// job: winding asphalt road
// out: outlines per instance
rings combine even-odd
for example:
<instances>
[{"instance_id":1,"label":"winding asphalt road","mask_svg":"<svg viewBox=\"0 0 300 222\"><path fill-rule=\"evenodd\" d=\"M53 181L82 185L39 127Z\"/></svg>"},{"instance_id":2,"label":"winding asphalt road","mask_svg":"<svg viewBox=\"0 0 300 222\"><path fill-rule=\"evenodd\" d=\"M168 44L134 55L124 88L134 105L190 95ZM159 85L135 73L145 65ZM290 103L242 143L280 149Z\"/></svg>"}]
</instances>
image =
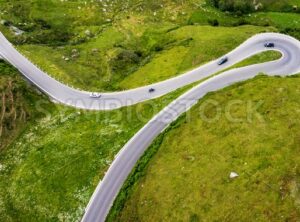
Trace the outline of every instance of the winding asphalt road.
<instances>
[{"instance_id":1,"label":"winding asphalt road","mask_svg":"<svg viewBox=\"0 0 300 222\"><path fill-rule=\"evenodd\" d=\"M205 78L253 55L266 50L263 46L264 42L268 40L271 35L273 40L277 39L278 44L277 49L286 54L291 53L289 54L295 53L296 49L292 49L295 44L289 37L276 34L263 34L252 37L233 51L227 54L229 61L220 67L215 60L191 71L177 77L151 85L121 92L103 93L101 99L94 99L89 96L90 92L81 91L70 87L63 84L54 79L44 72L18 52L8 40L0 33L0 56L15 67L29 80L54 100L60 103L82 109L99 110L107 110L116 109L121 107L130 105L161 96L184 86ZM250 69L256 72L264 71L261 66L255 66ZM150 88L156 89L154 93L149 93ZM288 60L292 58L292 56L286 55ZM284 69L287 73L290 70ZM263 68L267 68L265 65Z\"/></svg>"},{"instance_id":2,"label":"winding asphalt road","mask_svg":"<svg viewBox=\"0 0 300 222\"><path fill-rule=\"evenodd\" d=\"M41 90L57 101L61 103L83 109L100 110L108 110L130 105L157 97L161 96L176 89L208 77L241 61L255 54L268 50L263 46L267 42L274 42L275 46L274 50L281 52L282 56L279 60L226 71L216 76L207 79L178 98L166 107L154 117L133 137L128 142L121 150L116 157L103 179L97 187L86 209L82 222L100 222L104 221L118 193L126 179L136 163L151 143L165 128L182 114L191 108L200 99L209 92L215 91L235 83L255 77L258 73L262 72L271 75L292 75L300 72L300 42L293 38L285 35L273 33L265 33L254 36L226 55L230 59L227 63L221 66L217 64L218 60L213 61L198 68L177 77L158 83L148 86L126 91L113 93L103 93L101 99L93 99L89 97L89 92L80 91L69 87L55 80L39 69L17 51L6 39L1 33L0 36L0 56L15 67L28 79ZM149 88L156 88L155 92L151 94L148 92Z\"/></svg>"}]
</instances>

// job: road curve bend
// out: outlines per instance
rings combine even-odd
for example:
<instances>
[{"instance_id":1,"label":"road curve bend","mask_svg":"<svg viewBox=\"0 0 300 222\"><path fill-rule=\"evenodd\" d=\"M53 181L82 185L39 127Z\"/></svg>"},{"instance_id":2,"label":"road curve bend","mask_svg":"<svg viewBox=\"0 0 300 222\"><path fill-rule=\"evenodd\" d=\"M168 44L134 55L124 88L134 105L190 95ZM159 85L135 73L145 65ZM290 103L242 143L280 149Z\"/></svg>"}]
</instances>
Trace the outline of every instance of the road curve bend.
<instances>
[{"instance_id":1,"label":"road curve bend","mask_svg":"<svg viewBox=\"0 0 300 222\"><path fill-rule=\"evenodd\" d=\"M227 54L229 61L220 67L215 60L200 67L179 76L154 84L120 92L102 93L100 99L91 98L89 92L78 90L63 84L51 77L40 69L21 54L14 47L5 37L1 32L0 34L0 56L16 68L32 83L54 100L60 103L82 109L97 110L109 110L131 105L147 100L159 97L184 86L208 77L213 74L221 71L255 54L268 50L263 46L265 41L273 41L277 43L276 49L287 55L285 60L292 58L298 48L292 49L294 45L298 45L295 39L287 36L273 33L256 35L248 40L232 51ZM251 67L252 70L261 71L266 71L261 68L267 68L267 65ZM155 92L149 93L149 88L154 88Z\"/></svg>"},{"instance_id":2,"label":"road curve bend","mask_svg":"<svg viewBox=\"0 0 300 222\"><path fill-rule=\"evenodd\" d=\"M182 114L191 108L200 99L209 92L215 91L235 83L255 77L258 73L262 72L268 75L292 75L300 72L300 42L292 37L275 33L266 33L255 35L226 55L229 59L228 62L221 66L218 65L218 60L213 61L193 70L174 78L147 86L121 92L107 93L103 93L101 99L94 99L89 97L90 93L71 88L57 81L38 68L16 50L10 42L0 32L0 58L2 58L19 70L25 77L53 99L60 103L82 109L99 110L110 110L130 105L161 96L184 86L208 77L258 53L268 50L263 46L267 42L274 42L276 47L271 49L281 52L282 56L279 60L258 64L236 69L229 70L208 79L199 84L172 102L155 116L127 142L118 154L101 182L98 185L85 211L82 222L100 222L105 221L107 215L118 193L126 179L138 160L143 154L154 139L167 127ZM149 93L149 88L155 88L155 93Z\"/></svg>"},{"instance_id":3,"label":"road curve bend","mask_svg":"<svg viewBox=\"0 0 300 222\"><path fill-rule=\"evenodd\" d=\"M300 61L298 58L300 54L300 42L293 38L284 35L272 33L268 33L255 36L247 41L236 49L227 55L231 61L229 66L251 55L265 50L264 45L265 42L274 42L276 46L275 50L277 50L282 53L281 59L274 61L230 70L213 77L201 83L184 94L167 106L147 123L138 133L133 136L121 150L116 157L103 179L98 185L86 209L82 222L104 222L115 199L123 184L137 162L155 138L167 127L182 114L191 108L195 104L205 95L209 92L215 91L235 83L255 77L258 73L262 72L268 75L288 75L300 73ZM190 76L195 79L203 78L211 73L211 70L217 71L216 61L214 61L185 75ZM184 75L175 79L181 78L186 79ZM202 74L197 75L198 71Z\"/></svg>"}]
</instances>

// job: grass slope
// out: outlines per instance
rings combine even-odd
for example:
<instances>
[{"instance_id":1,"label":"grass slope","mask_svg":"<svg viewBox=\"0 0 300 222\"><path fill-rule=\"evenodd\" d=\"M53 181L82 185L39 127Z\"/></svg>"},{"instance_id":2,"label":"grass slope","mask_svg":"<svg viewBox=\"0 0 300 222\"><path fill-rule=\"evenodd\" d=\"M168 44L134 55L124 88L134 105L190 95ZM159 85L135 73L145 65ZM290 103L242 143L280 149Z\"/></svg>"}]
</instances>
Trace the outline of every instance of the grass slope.
<instances>
[{"instance_id":1,"label":"grass slope","mask_svg":"<svg viewBox=\"0 0 300 222\"><path fill-rule=\"evenodd\" d=\"M31 95L31 100L24 100L32 107L28 112L33 121L23 123L23 127L19 126L11 132L16 135L14 140L8 140L12 143L7 149L1 152L0 159L0 216L1 221L75 221L80 218L87 203L94 189L118 151L133 135L141 127L157 112L171 101L188 87L156 100L115 111L107 112L91 112L77 111L73 109L52 104L42 96L38 96L26 87L22 90L22 95ZM244 65L266 61L279 55L269 52L260 54L245 61ZM21 79L18 73L13 74L7 73L7 78ZM6 64L1 63L4 70L15 71ZM18 84L26 85L22 79ZM26 129L20 133L17 129ZM7 121L12 120L8 117Z\"/></svg>"},{"instance_id":2,"label":"grass slope","mask_svg":"<svg viewBox=\"0 0 300 222\"><path fill-rule=\"evenodd\" d=\"M135 42L140 37L134 36L128 40L124 40L124 37L113 28L109 28L103 35L91 42L75 46L68 46L56 49L45 46L22 45L19 48L24 54L41 67L56 78L64 82L80 88L99 91L106 90L128 89L156 82L170 78L183 73L188 70L225 54L253 35L261 32L274 31L275 29L271 28L250 26L232 27L187 26L170 31L168 27L163 26L160 30L154 30L154 26L149 28L142 37L147 42L138 42L140 50L146 50L149 47L161 47L152 57L144 58L150 61L138 61L143 60L142 55L140 57L136 54L139 50L135 48L127 50L123 49L118 45L129 44L123 41ZM72 59L65 62L62 57L71 58L73 55L79 55ZM133 68L135 62L142 64ZM156 38L154 43L150 43L152 38ZM121 68L123 73L116 74ZM93 53L93 49L100 50ZM155 44L152 46L147 46L147 44Z\"/></svg>"},{"instance_id":3,"label":"grass slope","mask_svg":"<svg viewBox=\"0 0 300 222\"><path fill-rule=\"evenodd\" d=\"M131 88L155 82L178 75L192 68L224 54L254 34L267 31L280 31L296 35L300 17L292 13L266 12L260 12L238 17L227 13L221 12L202 1L170 1L166 0L160 3L153 1L129 1L125 3L121 1L104 2L60 1L56 0L50 1L32 0L27 2L13 1L8 4L4 0L0 7L3 13L0 17L26 32L22 35L15 37L9 27L0 25L0 29L17 45L19 50L45 71L57 79L74 87L92 91L113 91ZM213 20L218 20L219 25L228 27L205 27ZM238 26L248 24L254 26Z\"/></svg>"},{"instance_id":4,"label":"grass slope","mask_svg":"<svg viewBox=\"0 0 300 222\"><path fill-rule=\"evenodd\" d=\"M59 80L79 88L98 91L110 91L131 88L169 78L204 63L225 53L255 33L270 31L282 31L298 36L297 26L299 18L294 13L261 12L239 17L218 11L200 1L192 0L134 1L88 1L32 0L28 1L10 0L0 0L0 20L6 20L5 24L0 26L0 30L17 46L19 50L46 71ZM0 82L1 96L5 98L5 105L0 104L0 108L6 113L1 122L3 129L0 144L2 150L0 154L0 221L78 221L95 187L104 174L117 152L153 115L185 90L181 90L170 95L132 107L110 112L86 112L51 104L44 96L39 95L28 87L16 71L6 64L0 62ZM248 64L267 61L278 56L272 53L257 55L242 64ZM23 35L15 36L13 26L25 31ZM220 27L209 26L214 18L218 20ZM192 216L193 221L197 219L197 215ZM242 24L246 26L235 27Z\"/></svg>"},{"instance_id":5,"label":"grass slope","mask_svg":"<svg viewBox=\"0 0 300 222\"><path fill-rule=\"evenodd\" d=\"M45 100L45 97L38 95L36 91L32 89L22 77L19 74L16 70L2 61L0 61L0 152L24 130L26 129L26 126L40 116L39 114L35 112L36 108L35 105L35 101L37 101L41 98ZM48 109L51 109L52 105L49 105Z\"/></svg>"},{"instance_id":6,"label":"grass slope","mask_svg":"<svg viewBox=\"0 0 300 222\"><path fill-rule=\"evenodd\" d=\"M127 201L123 202L119 207L125 206L119 216L111 221L279 221L298 221L300 217L300 199L299 138L299 117L300 103L298 99L300 76L284 78L259 76L253 80L238 84L208 95L197 104L188 114L189 120L184 116L177 121L158 141L153 144L148 152L158 152L150 159L146 153L139 166L131 178L131 183L124 192L129 192ZM239 121L230 121L228 113L228 105L233 101L239 101L231 108L230 115L235 118ZM229 175L233 170L241 176L234 180L229 180ZM257 113L249 113L249 101L254 108L258 105ZM218 107L211 105L211 101L216 102ZM207 121L204 117L215 121Z\"/></svg>"},{"instance_id":7,"label":"grass slope","mask_svg":"<svg viewBox=\"0 0 300 222\"><path fill-rule=\"evenodd\" d=\"M34 109L30 114L40 116L31 124L27 124L26 129L20 133L0 154L0 221L77 221L81 216L95 188L119 150L153 115L183 92L180 90L164 97L120 110L101 112L87 112L65 107L58 105L53 105L42 97L31 100Z\"/></svg>"}]
</instances>

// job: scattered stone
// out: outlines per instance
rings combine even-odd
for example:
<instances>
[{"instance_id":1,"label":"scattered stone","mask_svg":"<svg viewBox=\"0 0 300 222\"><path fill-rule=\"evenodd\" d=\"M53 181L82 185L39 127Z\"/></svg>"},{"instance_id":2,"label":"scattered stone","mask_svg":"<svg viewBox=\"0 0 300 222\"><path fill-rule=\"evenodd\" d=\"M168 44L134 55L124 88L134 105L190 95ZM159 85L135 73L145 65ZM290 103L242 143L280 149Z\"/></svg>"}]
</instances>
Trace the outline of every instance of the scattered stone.
<instances>
[{"instance_id":1,"label":"scattered stone","mask_svg":"<svg viewBox=\"0 0 300 222\"><path fill-rule=\"evenodd\" d=\"M230 179L234 179L240 176L235 172L231 172L229 176Z\"/></svg>"},{"instance_id":2,"label":"scattered stone","mask_svg":"<svg viewBox=\"0 0 300 222\"><path fill-rule=\"evenodd\" d=\"M254 6L254 7L256 11L261 10L263 8L263 4L261 3L259 3Z\"/></svg>"},{"instance_id":3,"label":"scattered stone","mask_svg":"<svg viewBox=\"0 0 300 222\"><path fill-rule=\"evenodd\" d=\"M85 33L85 35L90 36L91 36L91 31L90 30L86 30Z\"/></svg>"},{"instance_id":4,"label":"scattered stone","mask_svg":"<svg viewBox=\"0 0 300 222\"><path fill-rule=\"evenodd\" d=\"M5 26L9 26L9 22L5 20L1 20L0 23L0 24Z\"/></svg>"},{"instance_id":5,"label":"scattered stone","mask_svg":"<svg viewBox=\"0 0 300 222\"><path fill-rule=\"evenodd\" d=\"M98 53L99 51L99 49L95 48L93 48L92 51L92 53Z\"/></svg>"},{"instance_id":6,"label":"scattered stone","mask_svg":"<svg viewBox=\"0 0 300 222\"><path fill-rule=\"evenodd\" d=\"M14 26L10 26L10 28L14 33L14 34L18 36L19 35L21 35L25 32L23 31L18 28Z\"/></svg>"}]
</instances>

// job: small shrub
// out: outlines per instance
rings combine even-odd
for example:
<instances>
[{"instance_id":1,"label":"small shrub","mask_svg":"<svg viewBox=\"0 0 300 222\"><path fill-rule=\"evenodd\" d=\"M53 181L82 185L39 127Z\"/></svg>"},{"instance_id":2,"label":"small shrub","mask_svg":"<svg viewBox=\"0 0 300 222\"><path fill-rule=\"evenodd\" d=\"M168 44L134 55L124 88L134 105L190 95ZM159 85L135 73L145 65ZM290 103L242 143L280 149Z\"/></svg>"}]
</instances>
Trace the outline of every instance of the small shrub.
<instances>
[{"instance_id":1,"label":"small shrub","mask_svg":"<svg viewBox=\"0 0 300 222\"><path fill-rule=\"evenodd\" d=\"M209 19L208 22L211 26L219 26L219 23L217 19L211 19L213 20Z\"/></svg>"}]
</instances>

